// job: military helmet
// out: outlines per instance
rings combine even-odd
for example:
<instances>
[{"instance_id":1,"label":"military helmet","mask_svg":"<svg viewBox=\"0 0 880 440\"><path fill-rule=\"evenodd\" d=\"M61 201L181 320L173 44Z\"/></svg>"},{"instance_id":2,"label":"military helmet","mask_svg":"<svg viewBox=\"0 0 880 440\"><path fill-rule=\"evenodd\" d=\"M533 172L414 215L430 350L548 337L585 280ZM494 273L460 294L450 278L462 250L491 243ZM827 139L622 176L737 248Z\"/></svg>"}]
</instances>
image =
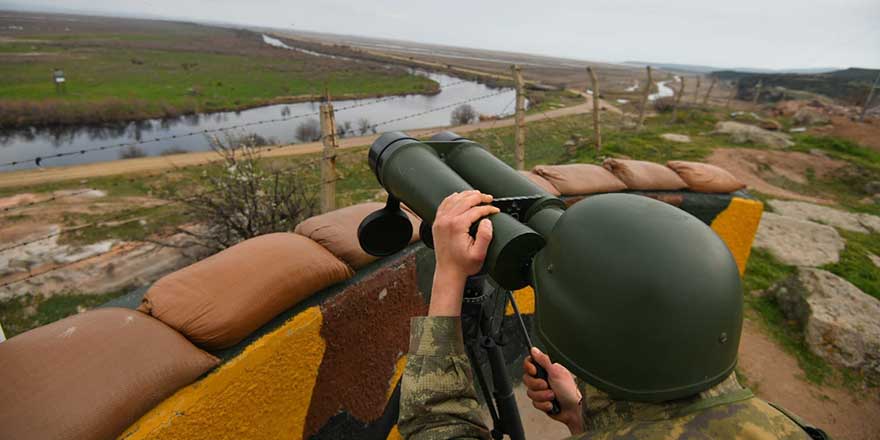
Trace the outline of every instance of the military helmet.
<instances>
[{"instance_id":1,"label":"military helmet","mask_svg":"<svg viewBox=\"0 0 880 440\"><path fill-rule=\"evenodd\" d=\"M736 264L728 248L710 228L695 217L675 207L643 196L624 194L606 194L587 198L570 207L555 225L545 248L536 256L532 268L532 277L536 293L535 331L551 358L567 367L574 374L618 400L654 402L676 399L699 393L724 380L735 367L742 323L742 289Z\"/></svg>"}]
</instances>

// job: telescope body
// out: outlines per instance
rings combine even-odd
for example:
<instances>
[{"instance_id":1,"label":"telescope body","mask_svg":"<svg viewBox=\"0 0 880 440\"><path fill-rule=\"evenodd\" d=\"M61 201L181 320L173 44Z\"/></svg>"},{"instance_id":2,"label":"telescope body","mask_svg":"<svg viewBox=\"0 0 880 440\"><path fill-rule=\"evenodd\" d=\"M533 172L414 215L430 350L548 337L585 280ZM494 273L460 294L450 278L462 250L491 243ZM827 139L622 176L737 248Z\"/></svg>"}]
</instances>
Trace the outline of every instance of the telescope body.
<instances>
[{"instance_id":1,"label":"telescope body","mask_svg":"<svg viewBox=\"0 0 880 440\"><path fill-rule=\"evenodd\" d=\"M533 257L545 244L544 234L548 233L565 208L563 202L547 193L476 143L449 132L441 133L427 142L421 142L400 132L390 132L382 135L372 146L369 153L369 162L380 183L389 192L389 205L384 213L369 220L374 223L373 230L377 230L380 223L390 223L397 201L404 203L427 223L433 223L438 206L449 194L476 189L501 201L509 198L511 203L505 203L500 213L488 217L493 225L493 239L488 250L484 268L499 285L508 289L522 288L530 283L530 265ZM388 231L393 228L385 227L384 240L393 244L386 248L379 238L370 238L368 244L361 236L361 244L368 253L386 255L404 242L404 230L394 236ZM366 220L361 229L366 235L370 229ZM535 224L529 223L528 219L536 219Z\"/></svg>"}]
</instances>

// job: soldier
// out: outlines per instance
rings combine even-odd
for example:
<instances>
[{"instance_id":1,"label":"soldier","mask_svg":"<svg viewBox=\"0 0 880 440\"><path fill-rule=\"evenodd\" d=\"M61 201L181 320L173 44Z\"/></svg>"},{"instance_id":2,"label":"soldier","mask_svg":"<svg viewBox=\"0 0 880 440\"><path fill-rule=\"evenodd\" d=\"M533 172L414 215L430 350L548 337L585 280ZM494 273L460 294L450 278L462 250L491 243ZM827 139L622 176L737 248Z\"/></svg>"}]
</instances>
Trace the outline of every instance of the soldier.
<instances>
[{"instance_id":1,"label":"soldier","mask_svg":"<svg viewBox=\"0 0 880 440\"><path fill-rule=\"evenodd\" d=\"M611 281L615 294L568 294L563 298L539 299L535 331L553 356L566 364L552 363L549 356L534 347L524 363L524 383L535 408L547 412L556 398L562 411L549 417L566 425L574 438L626 439L812 439L828 438L824 432L759 399L738 383L733 372L742 320L741 293L738 271L728 251L717 252L720 240L709 232L693 234L693 225L689 225L687 246L674 242L679 222L665 222L653 248L669 252L657 269L638 267L644 273L637 277L622 268L607 267L620 262L604 254L590 263L595 267L585 267L586 257L570 276L569 285L589 286L585 279ZM491 222L483 218L499 211L488 204L493 198L473 190L448 196L438 207L433 225L436 267L428 316L413 318L409 356L403 378L399 429L404 438L425 439L471 438L490 439L490 432L480 418L471 367L463 345L460 317L465 278L479 272L492 237ZM546 245L569 258L588 243L598 246L600 238L613 233L629 234L644 226L644 221L665 221L659 205L644 202L640 196L622 196L584 207L572 206L598 219L585 234L581 224L557 224L555 229L581 228L576 235L560 234L578 238ZM665 273L673 263L686 264L696 280L670 291ZM638 290L640 303L635 311L619 305L629 288ZM536 378L532 358L549 372L549 382ZM469 233L470 225L479 221L475 239ZM633 259L644 258L642 249L634 249ZM667 319L691 320L670 326ZM553 300L562 302L566 306L554 308ZM557 313L548 319L542 313ZM621 256L629 252L619 246Z\"/></svg>"}]
</instances>

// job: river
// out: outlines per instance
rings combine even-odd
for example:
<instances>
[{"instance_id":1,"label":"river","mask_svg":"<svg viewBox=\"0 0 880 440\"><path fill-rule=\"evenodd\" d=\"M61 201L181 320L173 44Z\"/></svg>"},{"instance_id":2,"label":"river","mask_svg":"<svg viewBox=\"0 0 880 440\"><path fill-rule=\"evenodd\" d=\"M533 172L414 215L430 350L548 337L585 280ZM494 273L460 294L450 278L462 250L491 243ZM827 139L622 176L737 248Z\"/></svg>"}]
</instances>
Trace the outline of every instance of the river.
<instances>
[{"instance_id":1,"label":"river","mask_svg":"<svg viewBox=\"0 0 880 440\"><path fill-rule=\"evenodd\" d=\"M120 156L120 144L136 144L158 138L163 139L175 136L173 139L142 143L137 147L151 157L172 150L201 151L210 150L209 137L203 132L247 124L255 124L245 128L230 131L236 134L252 133L283 143L296 143L295 132L297 126L310 119L316 120L320 102L272 105L240 111L189 115L172 119L153 119L109 126L85 126L38 129L37 128L0 132L0 162L25 161L15 166L2 168L2 172L37 167L33 158L42 157L40 167L118 160ZM478 113L488 115L505 115L513 113L515 93L514 89L498 89L474 82L443 74L413 71L413 73L427 76L441 84L441 92L435 95L411 95L373 99L335 101L337 128L350 124L353 130L347 136L360 135L359 120L365 118L372 124L381 124L376 127L377 132L423 128L450 125L450 117L455 103L488 95L493 96L468 102ZM103 146L111 146L106 149L54 158L50 155L96 149ZM286 119L281 121L258 124L259 121ZM437 111L430 110L450 106Z\"/></svg>"}]
</instances>

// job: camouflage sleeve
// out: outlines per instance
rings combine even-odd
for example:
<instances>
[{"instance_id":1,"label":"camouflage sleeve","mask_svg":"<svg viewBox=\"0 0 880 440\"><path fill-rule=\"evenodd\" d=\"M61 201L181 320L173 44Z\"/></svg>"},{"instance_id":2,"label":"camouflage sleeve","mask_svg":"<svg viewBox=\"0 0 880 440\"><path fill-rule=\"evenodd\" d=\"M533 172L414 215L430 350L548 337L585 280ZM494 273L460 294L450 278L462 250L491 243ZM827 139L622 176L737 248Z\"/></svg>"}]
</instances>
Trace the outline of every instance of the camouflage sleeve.
<instances>
[{"instance_id":1,"label":"camouflage sleeve","mask_svg":"<svg viewBox=\"0 0 880 440\"><path fill-rule=\"evenodd\" d=\"M457 317L417 317L412 320L409 354L402 381L400 416L398 427L404 438L413 439L490 438L488 429L481 419L478 402L472 379L472 370L462 342L461 320Z\"/></svg>"}]
</instances>

